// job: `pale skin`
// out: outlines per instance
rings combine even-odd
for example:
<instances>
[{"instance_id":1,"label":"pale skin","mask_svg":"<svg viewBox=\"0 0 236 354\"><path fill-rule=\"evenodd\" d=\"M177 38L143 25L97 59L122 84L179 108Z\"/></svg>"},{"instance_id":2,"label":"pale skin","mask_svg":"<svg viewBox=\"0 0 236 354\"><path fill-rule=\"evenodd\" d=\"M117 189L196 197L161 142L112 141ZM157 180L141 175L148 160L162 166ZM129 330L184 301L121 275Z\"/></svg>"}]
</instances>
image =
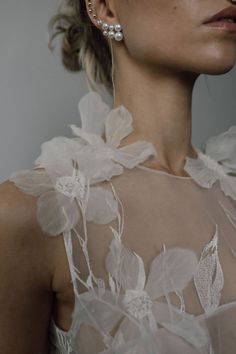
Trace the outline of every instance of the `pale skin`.
<instances>
[{"instance_id":1,"label":"pale skin","mask_svg":"<svg viewBox=\"0 0 236 354\"><path fill-rule=\"evenodd\" d=\"M101 20L109 24L121 23L123 30L124 40L120 42L112 41L114 52L114 74L115 96L113 107L123 104L133 115L134 125L134 132L121 142L123 146L139 139L147 140L153 143L159 154L158 158L149 159L143 165L156 169L161 169L173 174L184 176L187 174L183 169L185 156L197 157L191 141L191 107L194 84L200 73L217 75L225 73L232 69L236 60L236 36L221 30L210 28L202 24L206 19L231 4L230 1L224 0L148 0L95 0L92 2L94 11ZM97 25L91 15L91 20Z\"/></svg>"},{"instance_id":2,"label":"pale skin","mask_svg":"<svg viewBox=\"0 0 236 354\"><path fill-rule=\"evenodd\" d=\"M122 141L122 146L140 139L148 140L154 144L159 152L158 159L150 159L142 164L153 169L161 169L173 174L184 176L183 166L185 155L196 157L191 141L191 106L194 83L201 73L217 75L228 72L235 65L236 55L236 36L206 28L202 24L203 20L231 4L225 0L93 0L94 9L100 19L110 24L122 24L125 41L113 43L115 66L115 94L113 107L123 104L133 114L134 132ZM49 354L48 330L50 317L53 313L56 324L65 331L69 329L71 322L71 316L74 306L74 295L62 236L53 238L43 234L36 220L36 198L23 194L11 182L7 181L0 185L0 289L0 353L9 354ZM107 250L109 239L104 238L104 242L94 245L94 254L103 261ZM155 239L157 249L161 247Z\"/></svg>"}]
</instances>

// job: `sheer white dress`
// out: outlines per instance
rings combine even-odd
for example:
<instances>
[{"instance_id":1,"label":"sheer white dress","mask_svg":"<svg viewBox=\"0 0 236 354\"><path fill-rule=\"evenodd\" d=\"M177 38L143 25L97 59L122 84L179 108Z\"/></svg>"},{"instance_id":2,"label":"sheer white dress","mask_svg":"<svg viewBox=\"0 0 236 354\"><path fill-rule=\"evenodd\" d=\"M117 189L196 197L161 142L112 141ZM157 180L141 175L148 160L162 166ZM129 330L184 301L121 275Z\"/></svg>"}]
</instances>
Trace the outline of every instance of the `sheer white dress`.
<instances>
[{"instance_id":1,"label":"sheer white dress","mask_svg":"<svg viewBox=\"0 0 236 354\"><path fill-rule=\"evenodd\" d=\"M199 157L195 159L186 156L185 170L188 175L181 177L146 167L141 164L153 155L158 157L158 152L150 142L140 141L119 148L121 140L133 131L132 116L123 105L111 110L97 93L91 91L79 101L79 110L82 123L81 127L70 125L74 138L56 137L42 144L40 156L36 160L34 169L13 172L10 178L23 192L37 197L37 219L43 231L50 237L63 236L75 297L75 305L70 329L66 332L60 329L52 318L50 330L52 353L76 354L234 354L236 350L236 126L232 126L229 130L208 139L203 150L195 149Z\"/></svg>"}]
</instances>

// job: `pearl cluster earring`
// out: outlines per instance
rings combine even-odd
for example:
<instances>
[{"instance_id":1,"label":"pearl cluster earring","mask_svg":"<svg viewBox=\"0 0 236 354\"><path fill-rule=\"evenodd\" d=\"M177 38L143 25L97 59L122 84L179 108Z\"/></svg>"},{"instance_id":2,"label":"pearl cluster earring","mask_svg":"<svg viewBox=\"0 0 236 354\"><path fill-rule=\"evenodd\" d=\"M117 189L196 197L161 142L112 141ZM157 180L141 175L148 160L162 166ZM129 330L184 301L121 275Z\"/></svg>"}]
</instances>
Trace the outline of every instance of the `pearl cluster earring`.
<instances>
[{"instance_id":1,"label":"pearl cluster earring","mask_svg":"<svg viewBox=\"0 0 236 354\"><path fill-rule=\"evenodd\" d=\"M97 24L101 27L103 31L103 35L109 38L113 39L113 38L117 41L121 41L123 38L123 33L121 32L122 28L120 24L112 25L110 25L106 23L99 19L98 21L97 19Z\"/></svg>"},{"instance_id":2,"label":"pearl cluster earring","mask_svg":"<svg viewBox=\"0 0 236 354\"><path fill-rule=\"evenodd\" d=\"M97 15L95 14L93 14L93 18L96 19L98 26L101 27L101 28L103 35L111 39L115 39L117 41L121 41L123 38L122 28L120 24L116 24L114 25L112 24L110 25L104 22L100 19L97 19ZM92 3L91 0L89 1L88 2L88 7L89 7L88 11L91 15L93 11L92 7Z\"/></svg>"}]
</instances>

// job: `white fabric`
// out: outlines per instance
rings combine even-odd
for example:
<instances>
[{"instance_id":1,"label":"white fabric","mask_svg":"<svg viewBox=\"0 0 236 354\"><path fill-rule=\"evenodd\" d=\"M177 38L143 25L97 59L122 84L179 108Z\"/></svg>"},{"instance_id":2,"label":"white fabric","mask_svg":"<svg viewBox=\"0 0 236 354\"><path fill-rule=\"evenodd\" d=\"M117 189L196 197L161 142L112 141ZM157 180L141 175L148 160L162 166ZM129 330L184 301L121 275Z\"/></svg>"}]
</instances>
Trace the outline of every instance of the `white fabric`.
<instances>
[{"instance_id":1,"label":"white fabric","mask_svg":"<svg viewBox=\"0 0 236 354\"><path fill-rule=\"evenodd\" d=\"M132 116L123 105L111 110L96 92L91 92L82 98L79 104L82 126L71 125L74 138L56 137L42 144L41 155L36 159L34 170L16 171L10 178L22 191L37 197L37 217L42 230L53 238L62 233L72 279L76 303L72 316L72 324L69 332L61 331L52 318L51 327L52 353L66 354L233 354L236 347L236 283L235 279L236 255L236 126L206 142L205 151L195 149L199 156L195 159L186 156L185 170L189 176L183 177L151 169L142 165L150 156L159 154L150 142L141 141L119 148L121 140L133 131Z\"/></svg>"}]
</instances>

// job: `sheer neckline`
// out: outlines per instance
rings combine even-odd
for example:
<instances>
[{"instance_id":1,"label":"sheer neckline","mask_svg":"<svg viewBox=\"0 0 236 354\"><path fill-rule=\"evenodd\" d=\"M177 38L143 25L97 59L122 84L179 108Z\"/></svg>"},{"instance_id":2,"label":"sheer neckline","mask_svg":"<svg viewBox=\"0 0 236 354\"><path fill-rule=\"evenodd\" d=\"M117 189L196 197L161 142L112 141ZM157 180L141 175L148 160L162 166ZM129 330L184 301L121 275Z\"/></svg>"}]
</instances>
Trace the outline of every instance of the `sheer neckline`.
<instances>
[{"instance_id":1,"label":"sheer neckline","mask_svg":"<svg viewBox=\"0 0 236 354\"><path fill-rule=\"evenodd\" d=\"M145 166L141 164L137 165L136 167L137 167L150 172L158 175L159 174L168 176L172 178L183 180L191 180L193 179L192 175L187 172L185 168L187 164L187 159L190 158L189 156L186 156L185 159L185 163L183 169L185 171L190 175L186 176L183 176L175 175L171 173L165 171L152 168ZM196 155L198 157L194 158L191 157L192 161L193 160L197 161L200 159L199 152L197 148L194 148Z\"/></svg>"},{"instance_id":2,"label":"sheer neckline","mask_svg":"<svg viewBox=\"0 0 236 354\"><path fill-rule=\"evenodd\" d=\"M165 171L155 169L147 167L142 165L139 165L136 167L150 172L156 174L166 175L172 178L187 180L192 180L192 176L180 176L169 173Z\"/></svg>"}]
</instances>

